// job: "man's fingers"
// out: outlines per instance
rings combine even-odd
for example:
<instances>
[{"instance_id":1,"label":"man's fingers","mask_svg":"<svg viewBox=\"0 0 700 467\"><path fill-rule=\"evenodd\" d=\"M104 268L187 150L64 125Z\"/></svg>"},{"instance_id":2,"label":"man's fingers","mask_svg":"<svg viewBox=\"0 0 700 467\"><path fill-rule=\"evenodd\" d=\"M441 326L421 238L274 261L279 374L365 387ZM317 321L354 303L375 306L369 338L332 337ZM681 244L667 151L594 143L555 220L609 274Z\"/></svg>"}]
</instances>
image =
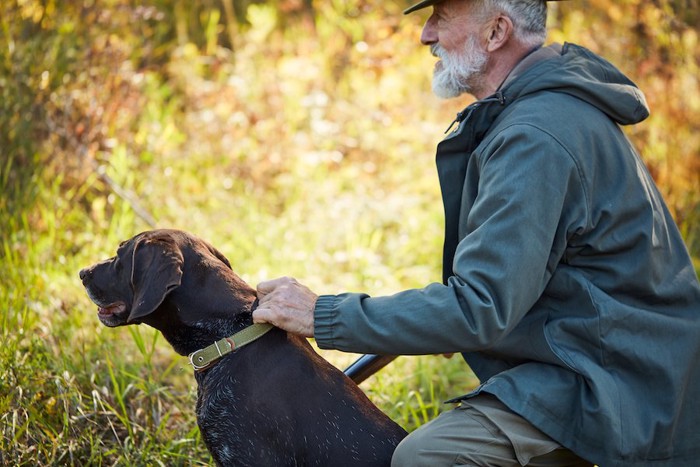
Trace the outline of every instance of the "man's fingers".
<instances>
[{"instance_id":1,"label":"man's fingers","mask_svg":"<svg viewBox=\"0 0 700 467\"><path fill-rule=\"evenodd\" d=\"M257 323L266 322L290 332L306 337L312 337L314 330L313 316L315 304L317 297L313 292L290 277L283 277L262 282L257 287L257 291L259 302L257 309L253 312L253 320Z\"/></svg>"},{"instance_id":2,"label":"man's fingers","mask_svg":"<svg viewBox=\"0 0 700 467\"><path fill-rule=\"evenodd\" d=\"M266 305L262 305L253 311L252 316L254 323L268 323L273 325L273 326L282 328L287 330L283 323L284 317L279 312L279 310L270 308L269 309Z\"/></svg>"},{"instance_id":3,"label":"man's fingers","mask_svg":"<svg viewBox=\"0 0 700 467\"><path fill-rule=\"evenodd\" d=\"M296 282L293 278L287 277L282 277L260 282L257 286L257 295L259 300L263 300L264 297L272 292L277 288L284 285L288 285Z\"/></svg>"},{"instance_id":4,"label":"man's fingers","mask_svg":"<svg viewBox=\"0 0 700 467\"><path fill-rule=\"evenodd\" d=\"M273 315L269 309L259 307L253 311L252 316L254 323L269 323L275 325L277 324L273 322L272 323Z\"/></svg>"},{"instance_id":5,"label":"man's fingers","mask_svg":"<svg viewBox=\"0 0 700 467\"><path fill-rule=\"evenodd\" d=\"M253 323L268 323L292 333L305 337L313 337L314 328L313 325L313 312L304 312L284 310L277 308L268 308L261 306L253 312Z\"/></svg>"}]
</instances>

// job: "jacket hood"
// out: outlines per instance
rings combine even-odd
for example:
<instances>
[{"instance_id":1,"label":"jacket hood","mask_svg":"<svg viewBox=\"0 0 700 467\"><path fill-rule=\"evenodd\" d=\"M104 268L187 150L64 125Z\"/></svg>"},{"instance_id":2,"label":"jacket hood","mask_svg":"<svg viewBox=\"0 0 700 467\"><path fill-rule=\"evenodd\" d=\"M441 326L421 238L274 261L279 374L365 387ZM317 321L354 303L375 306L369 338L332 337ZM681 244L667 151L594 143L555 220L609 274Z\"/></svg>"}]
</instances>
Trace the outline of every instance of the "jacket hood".
<instances>
[{"instance_id":1,"label":"jacket hood","mask_svg":"<svg viewBox=\"0 0 700 467\"><path fill-rule=\"evenodd\" d=\"M529 94L544 91L565 93L582 100L599 109L620 125L638 124L649 116L649 110L644 95L634 83L612 64L583 47L568 43L561 46L556 45L540 49L524 59L514 70L504 84L501 91L507 100L525 97ZM513 79L515 74L519 79Z\"/></svg>"}]
</instances>

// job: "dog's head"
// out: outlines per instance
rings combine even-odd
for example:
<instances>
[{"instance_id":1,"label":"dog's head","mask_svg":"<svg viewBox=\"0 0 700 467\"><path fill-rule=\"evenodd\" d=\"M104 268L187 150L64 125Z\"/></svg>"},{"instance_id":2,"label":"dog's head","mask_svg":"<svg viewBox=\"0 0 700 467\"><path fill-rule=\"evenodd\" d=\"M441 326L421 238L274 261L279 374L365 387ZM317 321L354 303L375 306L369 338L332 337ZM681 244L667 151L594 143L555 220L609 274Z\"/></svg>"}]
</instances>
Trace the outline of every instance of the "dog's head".
<instances>
[{"instance_id":1,"label":"dog's head","mask_svg":"<svg viewBox=\"0 0 700 467\"><path fill-rule=\"evenodd\" d=\"M182 252L174 237L163 230L142 233L120 244L117 251L117 255L80 271L80 277L90 298L98 307L98 315L101 323L111 327L135 323L158 308L169 293L181 284L184 260Z\"/></svg>"},{"instance_id":2,"label":"dog's head","mask_svg":"<svg viewBox=\"0 0 700 467\"><path fill-rule=\"evenodd\" d=\"M235 332L252 323L251 309L256 296L255 290L234 273L228 260L217 250L206 242L185 232L174 230L156 230L142 233L122 243L117 250L117 255L80 271L80 277L90 298L98 307L98 317L103 324L110 327L144 323L159 329L178 352L185 355L194 350Z\"/></svg>"}]
</instances>

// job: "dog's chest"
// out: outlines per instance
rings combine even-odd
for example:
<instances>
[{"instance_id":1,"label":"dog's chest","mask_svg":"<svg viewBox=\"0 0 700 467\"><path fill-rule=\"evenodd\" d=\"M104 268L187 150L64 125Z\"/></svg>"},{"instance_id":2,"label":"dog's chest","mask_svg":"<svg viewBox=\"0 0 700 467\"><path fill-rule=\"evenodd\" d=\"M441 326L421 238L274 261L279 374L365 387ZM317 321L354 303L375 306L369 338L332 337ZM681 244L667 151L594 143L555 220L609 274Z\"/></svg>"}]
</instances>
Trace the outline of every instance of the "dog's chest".
<instances>
[{"instance_id":1,"label":"dog's chest","mask_svg":"<svg viewBox=\"0 0 700 467\"><path fill-rule=\"evenodd\" d=\"M235 377L232 373L213 368L203 377L198 377L197 422L208 449L218 465L252 466L269 465L297 465L299 446L295 433L292 417L278 407L279 401L271 399L269 404L260 404L265 399L263 393L269 388L259 388L254 392L249 389L249 385ZM303 464L314 465L314 461Z\"/></svg>"},{"instance_id":2,"label":"dog's chest","mask_svg":"<svg viewBox=\"0 0 700 467\"><path fill-rule=\"evenodd\" d=\"M206 445L218 465L253 466L319 466L336 465L369 467L389 465L394 447L405 433L397 426L393 428L370 414L372 407L343 391L342 387L315 380L289 377L299 373L289 373L282 377L265 377L262 371L251 371L248 363L244 364L232 358L226 358L208 371L196 375L198 384L197 420ZM294 368L300 368L302 364L296 363ZM256 359L254 367L261 366Z\"/></svg>"}]
</instances>

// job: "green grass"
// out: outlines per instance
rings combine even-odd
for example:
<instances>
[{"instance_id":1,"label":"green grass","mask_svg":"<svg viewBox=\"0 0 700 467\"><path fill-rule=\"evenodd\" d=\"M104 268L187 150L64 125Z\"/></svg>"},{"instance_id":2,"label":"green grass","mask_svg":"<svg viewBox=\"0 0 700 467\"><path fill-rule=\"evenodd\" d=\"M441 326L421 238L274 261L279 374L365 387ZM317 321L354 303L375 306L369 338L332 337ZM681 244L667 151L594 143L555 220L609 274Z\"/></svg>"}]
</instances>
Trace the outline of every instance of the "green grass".
<instances>
[{"instance_id":1,"label":"green grass","mask_svg":"<svg viewBox=\"0 0 700 467\"><path fill-rule=\"evenodd\" d=\"M46 254L38 242L27 244L23 254L5 254L3 264L7 270L18 272L13 276L3 276L2 301L4 307L0 363L0 465L209 465L211 461L198 432L194 415L195 382L185 359L175 354L157 332L146 327L104 328L97 321L93 306L82 294L77 278L78 264L89 260L83 254L56 264L25 260ZM461 392L474 383L462 363L437 357L401 358L362 385L370 397L395 420L410 429L433 417L442 409L441 402L451 390ZM355 356L324 351L324 355L341 368L349 363Z\"/></svg>"}]
</instances>

